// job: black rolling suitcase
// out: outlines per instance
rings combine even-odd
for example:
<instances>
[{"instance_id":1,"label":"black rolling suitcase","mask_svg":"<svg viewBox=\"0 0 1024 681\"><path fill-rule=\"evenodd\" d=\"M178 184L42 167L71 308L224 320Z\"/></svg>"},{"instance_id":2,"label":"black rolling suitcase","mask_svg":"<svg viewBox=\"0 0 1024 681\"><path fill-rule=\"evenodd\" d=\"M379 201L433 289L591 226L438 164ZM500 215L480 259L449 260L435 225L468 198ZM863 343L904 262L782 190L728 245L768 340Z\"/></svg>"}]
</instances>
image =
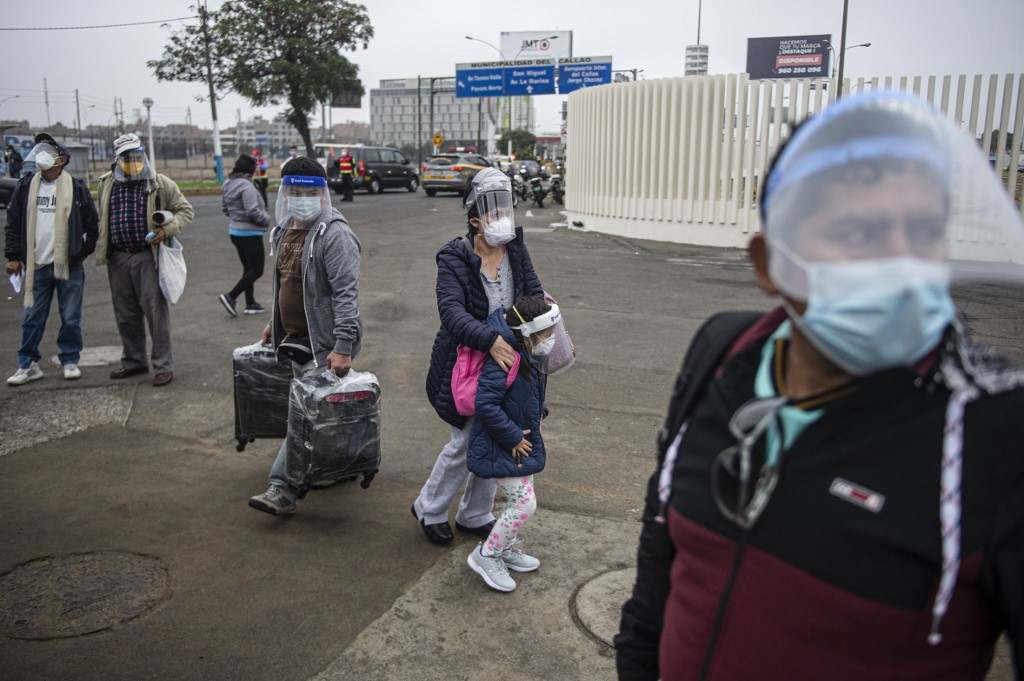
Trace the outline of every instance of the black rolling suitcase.
<instances>
[{"instance_id":1,"label":"black rolling suitcase","mask_svg":"<svg viewBox=\"0 0 1024 681\"><path fill-rule=\"evenodd\" d=\"M379 468L381 457L381 390L376 376L371 373L350 371L346 376L340 378L326 372L311 374L292 380L288 414L286 476L290 485L304 496L309 488L326 486L362 474L361 487L368 488Z\"/></svg>"},{"instance_id":2,"label":"black rolling suitcase","mask_svg":"<svg viewBox=\"0 0 1024 681\"><path fill-rule=\"evenodd\" d=\"M233 351L233 376L236 450L243 451L247 444L257 439L284 439L287 434L290 384L293 377L291 361L279 361L273 348L258 343L253 345L238 348Z\"/></svg>"}]
</instances>

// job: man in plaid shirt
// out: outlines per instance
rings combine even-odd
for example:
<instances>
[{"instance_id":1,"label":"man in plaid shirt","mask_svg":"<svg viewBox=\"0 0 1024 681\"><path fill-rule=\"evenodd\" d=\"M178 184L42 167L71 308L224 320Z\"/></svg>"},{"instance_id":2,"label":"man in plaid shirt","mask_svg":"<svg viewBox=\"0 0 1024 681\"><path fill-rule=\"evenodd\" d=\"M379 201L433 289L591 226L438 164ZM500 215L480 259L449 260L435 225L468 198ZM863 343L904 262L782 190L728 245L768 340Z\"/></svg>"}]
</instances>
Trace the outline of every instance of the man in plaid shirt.
<instances>
[{"instance_id":1,"label":"man in plaid shirt","mask_svg":"<svg viewBox=\"0 0 1024 681\"><path fill-rule=\"evenodd\" d=\"M121 367L111 372L110 378L119 379L147 373L151 363L154 373L153 386L163 386L173 381L173 356L171 348L169 306L160 289L157 268L158 246L165 238L177 236L193 217L193 209L172 179L153 171L140 140L135 134L126 134L115 140L115 162L111 171L100 178L99 193L100 220L97 247L97 265L107 265L114 312L123 346ZM145 328L148 324L152 343L152 353L147 363ZM165 213L160 226L156 226L153 217L156 212Z\"/></svg>"}]
</instances>

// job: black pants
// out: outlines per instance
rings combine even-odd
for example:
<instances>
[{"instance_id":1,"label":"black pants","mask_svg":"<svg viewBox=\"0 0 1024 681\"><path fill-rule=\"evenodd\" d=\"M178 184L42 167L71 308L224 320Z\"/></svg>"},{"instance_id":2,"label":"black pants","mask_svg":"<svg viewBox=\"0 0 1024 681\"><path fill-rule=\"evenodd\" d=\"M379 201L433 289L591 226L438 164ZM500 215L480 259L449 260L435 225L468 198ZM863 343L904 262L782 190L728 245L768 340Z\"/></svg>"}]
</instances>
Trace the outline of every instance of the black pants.
<instances>
[{"instance_id":1,"label":"black pants","mask_svg":"<svg viewBox=\"0 0 1024 681\"><path fill-rule=\"evenodd\" d=\"M257 189L263 201L265 209L268 207L267 191L268 183L268 178L257 178L252 182Z\"/></svg>"},{"instance_id":2,"label":"black pants","mask_svg":"<svg viewBox=\"0 0 1024 681\"><path fill-rule=\"evenodd\" d=\"M242 237L231 235L230 238L238 253L243 269L243 275L236 285L228 294L230 298L235 299L244 292L247 306L254 304L254 282L263 276L265 256L262 236L252 236Z\"/></svg>"},{"instance_id":3,"label":"black pants","mask_svg":"<svg viewBox=\"0 0 1024 681\"><path fill-rule=\"evenodd\" d=\"M351 173L341 173L342 187L342 192L343 196L342 201L351 202L353 199L353 177Z\"/></svg>"}]
</instances>

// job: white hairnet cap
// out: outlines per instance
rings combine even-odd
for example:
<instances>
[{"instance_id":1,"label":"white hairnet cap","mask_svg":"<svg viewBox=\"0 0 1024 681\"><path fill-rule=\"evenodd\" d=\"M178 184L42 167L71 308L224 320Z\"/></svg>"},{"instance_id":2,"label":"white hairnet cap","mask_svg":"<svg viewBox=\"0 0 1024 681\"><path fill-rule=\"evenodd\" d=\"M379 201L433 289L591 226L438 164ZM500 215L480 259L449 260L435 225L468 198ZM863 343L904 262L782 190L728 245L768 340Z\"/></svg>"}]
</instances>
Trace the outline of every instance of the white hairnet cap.
<instances>
[{"instance_id":1,"label":"white hairnet cap","mask_svg":"<svg viewBox=\"0 0 1024 681\"><path fill-rule=\"evenodd\" d=\"M946 265L953 280L1008 279L1024 282L1024 223L973 138L922 100L904 93L876 92L848 97L812 118L794 132L766 180L762 195L765 237L769 247L769 272L776 286L789 295L806 301L808 290L807 264L831 261L866 261L908 257Z\"/></svg>"}]
</instances>

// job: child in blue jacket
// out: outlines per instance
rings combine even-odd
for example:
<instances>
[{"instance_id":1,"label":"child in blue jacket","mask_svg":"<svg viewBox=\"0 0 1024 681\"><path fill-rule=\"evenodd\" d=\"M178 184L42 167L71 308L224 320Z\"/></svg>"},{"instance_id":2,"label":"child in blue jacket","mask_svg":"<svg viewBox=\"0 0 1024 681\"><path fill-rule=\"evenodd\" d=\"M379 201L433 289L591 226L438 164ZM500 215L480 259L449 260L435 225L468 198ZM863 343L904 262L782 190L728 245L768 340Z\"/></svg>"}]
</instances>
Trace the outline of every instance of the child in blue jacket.
<instances>
[{"instance_id":1,"label":"child in blue jacket","mask_svg":"<svg viewBox=\"0 0 1024 681\"><path fill-rule=\"evenodd\" d=\"M493 589L508 592L517 588L508 571L531 572L539 568L540 562L517 547L519 530L537 509L532 476L544 469L545 449L540 429L545 393L545 380L538 369L554 344L553 327L560 317L558 307L545 302L543 296L521 296L507 313L498 310L486 320L521 355L514 381L507 386L508 374L489 356L481 373L476 400L476 416L471 433L467 457L469 470L479 478L493 478L506 498L506 503L486 541L478 545L467 559L468 564Z\"/></svg>"}]
</instances>

